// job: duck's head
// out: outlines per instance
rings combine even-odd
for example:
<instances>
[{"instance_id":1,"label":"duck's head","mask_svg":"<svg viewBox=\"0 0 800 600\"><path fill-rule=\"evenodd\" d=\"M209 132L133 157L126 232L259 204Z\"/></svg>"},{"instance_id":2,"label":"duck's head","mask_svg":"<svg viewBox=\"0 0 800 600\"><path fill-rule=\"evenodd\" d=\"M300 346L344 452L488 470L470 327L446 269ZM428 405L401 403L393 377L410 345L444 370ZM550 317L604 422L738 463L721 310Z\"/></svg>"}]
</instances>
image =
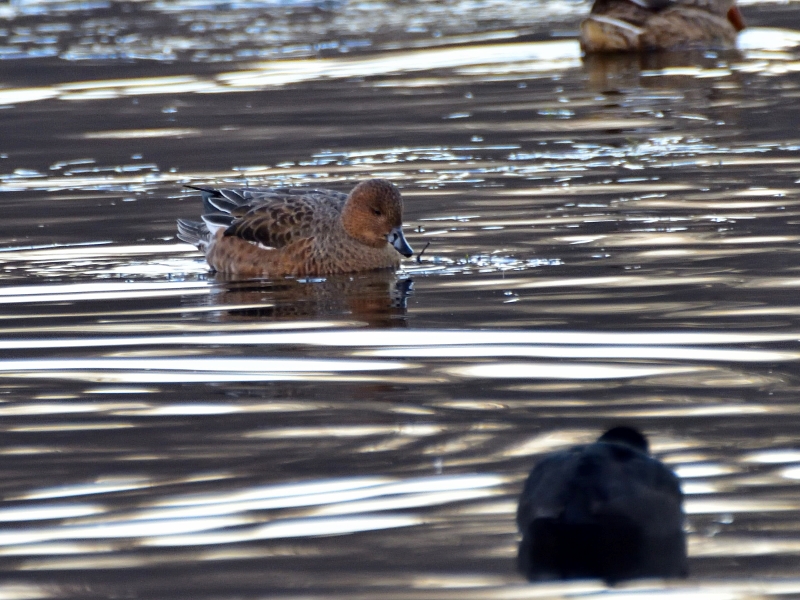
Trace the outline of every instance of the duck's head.
<instances>
[{"instance_id":1,"label":"duck's head","mask_svg":"<svg viewBox=\"0 0 800 600\"><path fill-rule=\"evenodd\" d=\"M746 26L743 17L735 3L732 3L730 7L726 13L726 17L733 26L737 32L743 30Z\"/></svg>"},{"instance_id":2,"label":"duck's head","mask_svg":"<svg viewBox=\"0 0 800 600\"><path fill-rule=\"evenodd\" d=\"M370 247L381 248L388 242L403 256L410 257L413 253L402 232L402 216L403 208L401 195L397 187L387 180L379 179L371 179L360 183L350 192L342 214L342 221L347 234Z\"/></svg>"},{"instance_id":3,"label":"duck's head","mask_svg":"<svg viewBox=\"0 0 800 600\"><path fill-rule=\"evenodd\" d=\"M704 10L720 17L727 18L737 32L745 29L745 22L736 4L736 0L679 0L678 3L685 6L690 6Z\"/></svg>"},{"instance_id":4,"label":"duck's head","mask_svg":"<svg viewBox=\"0 0 800 600\"><path fill-rule=\"evenodd\" d=\"M627 446L645 454L649 454L649 445L645 436L636 429L626 426L617 426L608 430L597 439L597 442L606 443L612 443Z\"/></svg>"}]
</instances>

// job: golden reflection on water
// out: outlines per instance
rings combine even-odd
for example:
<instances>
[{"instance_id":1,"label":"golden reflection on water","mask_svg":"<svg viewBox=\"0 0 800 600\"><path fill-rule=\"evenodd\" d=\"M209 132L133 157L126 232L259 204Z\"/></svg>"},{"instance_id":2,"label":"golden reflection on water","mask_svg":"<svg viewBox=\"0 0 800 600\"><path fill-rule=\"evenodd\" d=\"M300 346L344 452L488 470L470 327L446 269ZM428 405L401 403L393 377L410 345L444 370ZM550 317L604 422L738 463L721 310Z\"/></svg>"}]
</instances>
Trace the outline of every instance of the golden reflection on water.
<instances>
[{"instance_id":1,"label":"golden reflection on water","mask_svg":"<svg viewBox=\"0 0 800 600\"><path fill-rule=\"evenodd\" d=\"M160 94L243 92L319 79L373 76L401 73L407 71L453 68L469 65L491 63L526 62L524 71L546 71L573 68L579 65L580 50L574 40L555 42L539 42L439 48L395 52L384 56L360 58L330 58L310 60L290 60L255 63L242 70L220 74L212 78L203 78L191 75L115 80L74 82L58 84L50 88L24 88L0 90L0 106L53 99L83 101Z\"/></svg>"},{"instance_id":2,"label":"golden reflection on water","mask_svg":"<svg viewBox=\"0 0 800 600\"><path fill-rule=\"evenodd\" d=\"M89 132L82 136L86 139L133 139L173 137L182 138L201 135L202 130L193 128L164 128L162 129L125 130L115 131L109 131Z\"/></svg>"},{"instance_id":3,"label":"golden reflection on water","mask_svg":"<svg viewBox=\"0 0 800 600\"><path fill-rule=\"evenodd\" d=\"M570 446L594 441L594 439L582 430L573 430L564 429L537 436L514 447L509 447L504 451L504 455L509 457L542 454L566 448Z\"/></svg>"},{"instance_id":4,"label":"golden reflection on water","mask_svg":"<svg viewBox=\"0 0 800 600\"><path fill-rule=\"evenodd\" d=\"M418 70L449 69L466 76L484 76L499 77L576 68L580 65L580 51L575 40L482 45L398 51L381 56L331 58L318 58L314 60L288 60L253 63L238 71L223 73L209 78L187 75L60 83L52 87L0 89L0 104L8 105L52 99L87 101L129 96L142 96L158 94L211 93L258 90L263 88L323 79L388 75ZM740 38L739 45L754 58L758 50L796 47L800 38L796 31L753 28L746 29ZM729 69L707 69L683 67L671 67L643 74L643 76L689 76L697 78L726 77L736 70L747 71L750 65L734 65ZM785 61L792 57L773 52L764 55L771 60L756 64L759 71L771 68L778 72L789 71L794 63ZM492 69L482 66L492 64Z\"/></svg>"},{"instance_id":5,"label":"golden reflection on water","mask_svg":"<svg viewBox=\"0 0 800 600\"><path fill-rule=\"evenodd\" d=\"M283 522L273 522L246 530L241 528L236 532L225 532L213 534L178 535L167 538L162 537L146 538L141 541L142 546L162 547L225 544L261 540L283 539L297 537L338 535L420 525L425 521L418 517L399 515L387 515L375 516L366 514L355 517L324 517L305 519L287 520Z\"/></svg>"},{"instance_id":6,"label":"golden reflection on water","mask_svg":"<svg viewBox=\"0 0 800 600\"><path fill-rule=\"evenodd\" d=\"M449 374L467 378L532 379L587 379L591 380L637 378L697 372L701 368L681 367L630 366L594 364L576 364L564 365L549 363L504 363L496 361L491 363L460 367L451 367L443 370Z\"/></svg>"},{"instance_id":7,"label":"golden reflection on water","mask_svg":"<svg viewBox=\"0 0 800 600\"><path fill-rule=\"evenodd\" d=\"M14 339L0 340L0 348L11 349L127 348L102 357L5 360L0 365L0 377L8 379L47 379L81 381L117 386L127 384L169 384L215 382L335 381L432 384L461 379L517 379L547 382L634 379L680 388L690 379L700 386L755 386L771 381L767 376L731 378L729 365L756 363L788 363L796 361L800 353L788 349L732 348L734 344L797 342L796 333L708 332L627 332L510 331L392 330L388 338L385 330L322 328L306 331L303 322L284 328L264 327L264 332L224 333L231 328L224 323L217 327L204 326L207 333L159 336ZM114 411L117 415L203 415L292 410L293 403L249 403L237 405L204 402L200 403L119 405L69 403L0 407L0 413L18 414ZM757 402L744 405L721 405L612 409L620 417L665 416L675 414L698 415L751 414L793 411L789 405L771 408ZM231 358L219 357L210 347L265 346L306 346L324 348L350 348L351 358L292 358L248 355ZM496 361L500 358L547 358L553 361ZM64 424L64 429L92 429L92 424ZM168 346L197 347L198 351L180 350L178 358ZM111 326L104 331L122 333L129 328ZM463 359L480 359L476 364L465 364Z\"/></svg>"},{"instance_id":8,"label":"golden reflection on water","mask_svg":"<svg viewBox=\"0 0 800 600\"><path fill-rule=\"evenodd\" d=\"M525 70L532 69L545 71L577 67L579 63L580 52L574 39L565 41L504 44L494 44L400 52L389 55L362 59L326 59L311 61L275 61L253 65L252 70L221 74L217 78L220 83L234 88L259 89L266 86L283 85L309 80L330 78L374 76L411 71L462 67L468 65L495 63L503 64L529 61Z\"/></svg>"},{"instance_id":9,"label":"golden reflection on water","mask_svg":"<svg viewBox=\"0 0 800 600\"><path fill-rule=\"evenodd\" d=\"M61 552L109 552L116 548L108 544L93 547L77 540L127 538L137 540L136 546L152 547L227 544L247 541L342 534L418 525L426 521L422 516L410 514L379 514L385 511L408 510L488 497L500 493L493 489L505 482L504 478L496 476L452 476L402 480L387 477L323 481L237 490L231 493L178 496L150 502L150 506L127 514L106 513L97 505L75 504L59 506L33 507L0 510L0 521L19 521L61 519L66 521L59 527L29 527L23 531L6 531L0 542L5 547L0 554L20 556L40 554L42 544L73 540L75 547L63 546ZM101 481L87 486L67 486L61 489L30 493L26 499L31 500L100 494L139 488L149 483L105 483ZM253 511L287 509L294 509L290 518L259 517Z\"/></svg>"}]
</instances>

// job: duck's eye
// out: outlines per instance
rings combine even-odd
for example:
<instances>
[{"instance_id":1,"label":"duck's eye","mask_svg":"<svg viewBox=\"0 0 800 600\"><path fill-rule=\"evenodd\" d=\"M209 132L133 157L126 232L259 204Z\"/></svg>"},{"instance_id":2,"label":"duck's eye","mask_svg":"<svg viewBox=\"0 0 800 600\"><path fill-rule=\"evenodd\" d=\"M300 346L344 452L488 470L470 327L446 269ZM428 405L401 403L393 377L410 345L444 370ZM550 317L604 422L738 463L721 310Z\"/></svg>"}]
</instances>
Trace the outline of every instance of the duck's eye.
<instances>
[{"instance_id":1,"label":"duck's eye","mask_svg":"<svg viewBox=\"0 0 800 600\"><path fill-rule=\"evenodd\" d=\"M373 208L372 211L375 216L381 216L382 214L380 210L380 209Z\"/></svg>"}]
</instances>

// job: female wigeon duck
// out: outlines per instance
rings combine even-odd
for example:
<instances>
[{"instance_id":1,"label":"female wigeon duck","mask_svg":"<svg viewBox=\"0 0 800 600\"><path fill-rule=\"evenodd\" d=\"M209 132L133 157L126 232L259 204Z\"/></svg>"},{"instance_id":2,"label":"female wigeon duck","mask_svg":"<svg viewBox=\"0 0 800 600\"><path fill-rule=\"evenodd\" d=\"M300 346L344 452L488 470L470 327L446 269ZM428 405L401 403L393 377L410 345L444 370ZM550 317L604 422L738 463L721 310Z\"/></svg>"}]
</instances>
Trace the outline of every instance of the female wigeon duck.
<instances>
[{"instance_id":1,"label":"female wigeon duck","mask_svg":"<svg viewBox=\"0 0 800 600\"><path fill-rule=\"evenodd\" d=\"M600 436L596 442L553 453L541 460L528 477L518 506L517 523L523 536L519 550L519 570L532 581L585 578L601 578L610 583L625 579L648 577L683 577L687 575L686 543L683 527L682 493L677 475L649 454L648 441L640 432L628 427L615 427Z\"/></svg>"},{"instance_id":2,"label":"female wigeon duck","mask_svg":"<svg viewBox=\"0 0 800 600\"><path fill-rule=\"evenodd\" d=\"M580 44L584 52L630 52L698 47L730 47L734 45L737 33L746 26L734 0L595 0L589 17L581 23Z\"/></svg>"},{"instance_id":3,"label":"female wigeon duck","mask_svg":"<svg viewBox=\"0 0 800 600\"><path fill-rule=\"evenodd\" d=\"M348 194L331 190L292 188L264 188L218 189L186 186L201 191L204 207L202 222L178 219L178 238L199 248L205 255L210 266L218 272L247 277L316 276L398 267L400 263L399 253L409 258L413 252L402 232L402 200L398 188L386 180L372 179L360 183Z\"/></svg>"}]
</instances>

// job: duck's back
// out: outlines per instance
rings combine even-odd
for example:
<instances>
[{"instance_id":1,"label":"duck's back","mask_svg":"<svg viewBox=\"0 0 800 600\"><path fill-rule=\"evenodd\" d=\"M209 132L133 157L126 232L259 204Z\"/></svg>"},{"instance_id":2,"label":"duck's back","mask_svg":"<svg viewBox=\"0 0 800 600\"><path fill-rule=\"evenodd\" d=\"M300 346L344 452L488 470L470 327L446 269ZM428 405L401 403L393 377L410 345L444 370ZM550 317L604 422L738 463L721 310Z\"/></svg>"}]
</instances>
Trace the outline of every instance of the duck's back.
<instances>
[{"instance_id":1,"label":"duck's back","mask_svg":"<svg viewBox=\"0 0 800 600\"><path fill-rule=\"evenodd\" d=\"M722 48L731 47L735 44L737 29L721 7L721 0L596 0L588 18L582 22L580 41L582 49L586 52L605 52L662 50L682 48L707 47Z\"/></svg>"},{"instance_id":2,"label":"duck's back","mask_svg":"<svg viewBox=\"0 0 800 600\"><path fill-rule=\"evenodd\" d=\"M228 212L232 220L225 232L225 236L232 236L267 247L282 248L305 238L329 234L339 226L342 209L347 198L346 194L329 190L302 190L295 188L256 188L236 190L218 190L231 202ZM219 209L222 205L218 202L210 207Z\"/></svg>"},{"instance_id":3,"label":"duck's back","mask_svg":"<svg viewBox=\"0 0 800 600\"><path fill-rule=\"evenodd\" d=\"M673 577L686 575L686 553L683 529L682 495L677 477L656 459L621 444L595 443L552 454L536 466L528 478L518 507L517 522L523 537L519 557L519 567L531 580L597 577L612 581L640 577Z\"/></svg>"}]
</instances>

